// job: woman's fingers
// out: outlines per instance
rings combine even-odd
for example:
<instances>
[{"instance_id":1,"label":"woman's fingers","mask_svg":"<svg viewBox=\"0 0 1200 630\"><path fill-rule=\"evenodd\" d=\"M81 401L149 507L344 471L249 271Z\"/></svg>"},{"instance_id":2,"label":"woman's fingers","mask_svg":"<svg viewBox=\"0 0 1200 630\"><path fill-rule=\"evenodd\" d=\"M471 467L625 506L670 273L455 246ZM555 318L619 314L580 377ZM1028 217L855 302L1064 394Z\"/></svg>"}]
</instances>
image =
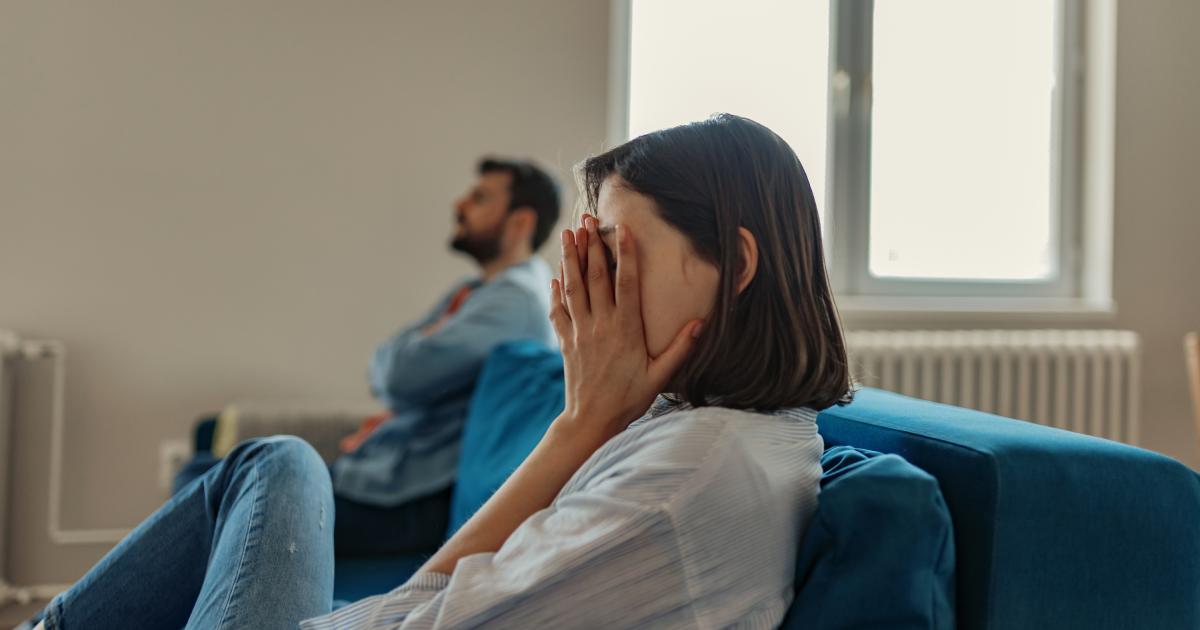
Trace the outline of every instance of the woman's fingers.
<instances>
[{"instance_id":1,"label":"woman's fingers","mask_svg":"<svg viewBox=\"0 0 1200 630\"><path fill-rule=\"evenodd\" d=\"M587 291L581 275L578 249L576 245L576 233L571 230L565 230L562 237L562 258L564 270L563 285L562 290L568 313L573 321L579 322L589 317L590 313L587 298Z\"/></svg>"},{"instance_id":2,"label":"woman's fingers","mask_svg":"<svg viewBox=\"0 0 1200 630\"><path fill-rule=\"evenodd\" d=\"M585 227L582 225L574 230L575 241L579 264L579 272L583 287L585 301L588 305L590 313L592 310L590 296L587 290L588 258L588 252L589 237Z\"/></svg>"},{"instance_id":3,"label":"woman's fingers","mask_svg":"<svg viewBox=\"0 0 1200 630\"><path fill-rule=\"evenodd\" d=\"M587 270L587 250L589 242L589 236L585 226L582 225L574 231L576 241L576 245L579 256L579 261L581 276L586 278Z\"/></svg>"},{"instance_id":4,"label":"woman's fingers","mask_svg":"<svg viewBox=\"0 0 1200 630\"><path fill-rule=\"evenodd\" d=\"M615 301L618 317L623 326L630 329L636 327L640 332L643 324L641 316L636 247L633 236L626 225L617 225L615 234L617 243L616 254Z\"/></svg>"},{"instance_id":5,"label":"woman's fingers","mask_svg":"<svg viewBox=\"0 0 1200 630\"><path fill-rule=\"evenodd\" d=\"M586 274L590 305L593 313L600 316L606 316L610 314L614 305L612 284L609 275L607 260L603 248L602 240L599 236L596 218L585 215L584 220L586 231L587 246L586 261Z\"/></svg>"},{"instance_id":6,"label":"woman's fingers","mask_svg":"<svg viewBox=\"0 0 1200 630\"><path fill-rule=\"evenodd\" d=\"M571 331L571 321L563 300L561 278L551 279L551 289L552 295L549 318L562 347L574 340Z\"/></svg>"},{"instance_id":7,"label":"woman's fingers","mask_svg":"<svg viewBox=\"0 0 1200 630\"><path fill-rule=\"evenodd\" d=\"M559 291L558 298L565 312L566 311L567 305L565 300L565 296L562 291L563 286L565 283L565 268L563 260L560 259L560 269L558 277L559 287Z\"/></svg>"}]
</instances>

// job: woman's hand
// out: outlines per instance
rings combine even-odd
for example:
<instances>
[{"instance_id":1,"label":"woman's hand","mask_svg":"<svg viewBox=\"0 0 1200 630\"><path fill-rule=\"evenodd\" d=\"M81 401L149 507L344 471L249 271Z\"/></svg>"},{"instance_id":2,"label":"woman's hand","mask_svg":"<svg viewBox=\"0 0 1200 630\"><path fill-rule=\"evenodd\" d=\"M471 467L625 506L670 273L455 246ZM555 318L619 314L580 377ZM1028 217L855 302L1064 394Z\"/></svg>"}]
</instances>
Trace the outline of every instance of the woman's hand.
<instances>
[{"instance_id":1,"label":"woman's hand","mask_svg":"<svg viewBox=\"0 0 1200 630\"><path fill-rule=\"evenodd\" d=\"M683 363L699 335L702 321L694 320L683 327L666 350L657 357L648 356L641 310L636 249L633 236L626 225L617 225L615 232L615 272L611 276L594 217L585 215L583 229L563 231L561 278L552 281L551 317L564 357L566 403L563 415L557 421L588 432L601 440L606 440L621 431L644 413Z\"/></svg>"},{"instance_id":2,"label":"woman's hand","mask_svg":"<svg viewBox=\"0 0 1200 630\"><path fill-rule=\"evenodd\" d=\"M552 281L553 298L550 315L564 352L567 406L527 458L486 503L423 565L422 572L451 573L459 560L476 553L497 551L521 523L535 512L548 507L574 473L607 440L624 429L649 407L691 350L700 322L688 322L661 356L651 358L646 350L633 237L625 227L617 226L615 279L610 276L594 217L587 216L583 230L564 232L562 278Z\"/></svg>"}]
</instances>

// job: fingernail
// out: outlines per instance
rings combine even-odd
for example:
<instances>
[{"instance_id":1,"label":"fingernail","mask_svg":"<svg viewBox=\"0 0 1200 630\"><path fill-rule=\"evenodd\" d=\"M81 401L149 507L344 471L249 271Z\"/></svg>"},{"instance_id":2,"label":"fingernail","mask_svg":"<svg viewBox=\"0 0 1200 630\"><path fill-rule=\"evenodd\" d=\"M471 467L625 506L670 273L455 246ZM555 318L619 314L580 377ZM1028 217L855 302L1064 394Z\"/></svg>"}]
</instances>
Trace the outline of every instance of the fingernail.
<instances>
[{"instance_id":1,"label":"fingernail","mask_svg":"<svg viewBox=\"0 0 1200 630\"><path fill-rule=\"evenodd\" d=\"M561 234L561 238L563 246L564 245L566 245L568 241L568 235L570 232L570 230L564 230Z\"/></svg>"},{"instance_id":2,"label":"fingernail","mask_svg":"<svg viewBox=\"0 0 1200 630\"><path fill-rule=\"evenodd\" d=\"M692 334L693 338L699 338L703 331L704 325L703 321L701 323L695 326Z\"/></svg>"},{"instance_id":3,"label":"fingernail","mask_svg":"<svg viewBox=\"0 0 1200 630\"><path fill-rule=\"evenodd\" d=\"M591 234L595 234L596 230L596 220L592 217L589 216L585 221L585 224L590 235Z\"/></svg>"}]
</instances>

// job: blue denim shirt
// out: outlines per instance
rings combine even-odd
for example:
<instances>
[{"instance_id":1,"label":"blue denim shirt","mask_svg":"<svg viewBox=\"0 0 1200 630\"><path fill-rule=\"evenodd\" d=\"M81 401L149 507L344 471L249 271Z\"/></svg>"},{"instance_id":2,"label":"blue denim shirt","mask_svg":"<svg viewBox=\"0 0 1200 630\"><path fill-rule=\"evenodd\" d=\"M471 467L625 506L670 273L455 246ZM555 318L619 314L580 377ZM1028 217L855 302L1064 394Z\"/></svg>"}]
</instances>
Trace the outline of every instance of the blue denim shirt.
<instances>
[{"instance_id":1,"label":"blue denim shirt","mask_svg":"<svg viewBox=\"0 0 1200 630\"><path fill-rule=\"evenodd\" d=\"M445 489L455 481L461 434L475 380L488 354L499 344L518 339L532 339L556 346L557 342L548 318L550 271L546 263L536 256L527 261L507 268L487 284L473 278L456 284L425 317L398 332L378 346L371 360L368 375L372 393L395 414L379 428L354 452L336 459L332 471L335 494L367 504L389 507ZM425 336L420 329L439 318L456 292L465 285L474 290L458 311L437 331Z\"/></svg>"}]
</instances>

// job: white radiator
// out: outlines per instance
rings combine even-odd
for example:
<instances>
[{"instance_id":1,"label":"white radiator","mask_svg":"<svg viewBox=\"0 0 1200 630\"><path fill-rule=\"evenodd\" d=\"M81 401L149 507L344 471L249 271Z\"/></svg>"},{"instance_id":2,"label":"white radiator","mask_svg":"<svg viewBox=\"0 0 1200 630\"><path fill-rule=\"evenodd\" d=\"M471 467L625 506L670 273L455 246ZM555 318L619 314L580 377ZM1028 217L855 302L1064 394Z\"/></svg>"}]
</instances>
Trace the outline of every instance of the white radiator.
<instances>
[{"instance_id":1,"label":"white radiator","mask_svg":"<svg viewBox=\"0 0 1200 630\"><path fill-rule=\"evenodd\" d=\"M12 364L18 356L19 345L17 336L9 331L0 330L0 606L7 604L14 596L14 589L8 582L6 578L8 539L8 479L11 462L11 424L13 409L13 379Z\"/></svg>"},{"instance_id":2,"label":"white radiator","mask_svg":"<svg viewBox=\"0 0 1200 630\"><path fill-rule=\"evenodd\" d=\"M106 542L110 544L119 540L123 531L79 531L63 530L59 525L59 508L61 491L62 447L64 428L63 412L65 351L60 343L55 341L32 341L22 339L12 332L0 329L0 608L12 602L24 605L35 599L48 599L65 590L70 585L50 584L19 586L7 581L8 519L8 502L9 474L11 466L14 375L16 363L54 359L54 399L52 403L48 531L51 541L57 544Z\"/></svg>"},{"instance_id":3,"label":"white radiator","mask_svg":"<svg viewBox=\"0 0 1200 630\"><path fill-rule=\"evenodd\" d=\"M1114 330L967 330L959 331L854 331L846 334L854 377L862 384L938 402L966 407L1133 444L1138 442L1139 340L1135 332Z\"/></svg>"}]
</instances>

